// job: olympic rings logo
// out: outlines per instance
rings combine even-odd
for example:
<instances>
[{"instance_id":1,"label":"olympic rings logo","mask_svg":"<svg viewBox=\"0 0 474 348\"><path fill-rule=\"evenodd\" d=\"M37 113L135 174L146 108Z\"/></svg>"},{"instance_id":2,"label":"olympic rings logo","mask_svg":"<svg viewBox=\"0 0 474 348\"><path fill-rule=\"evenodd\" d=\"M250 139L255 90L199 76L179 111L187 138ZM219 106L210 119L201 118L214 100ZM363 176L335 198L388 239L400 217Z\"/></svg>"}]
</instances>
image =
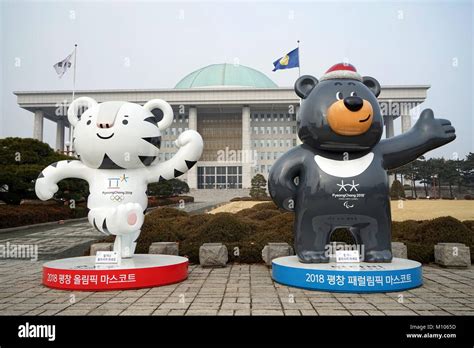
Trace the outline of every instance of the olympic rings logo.
<instances>
[{"instance_id":1,"label":"olympic rings logo","mask_svg":"<svg viewBox=\"0 0 474 348\"><path fill-rule=\"evenodd\" d=\"M117 202L119 202L123 201L124 197L124 194L122 193L117 192L113 192L110 196L110 200Z\"/></svg>"}]
</instances>

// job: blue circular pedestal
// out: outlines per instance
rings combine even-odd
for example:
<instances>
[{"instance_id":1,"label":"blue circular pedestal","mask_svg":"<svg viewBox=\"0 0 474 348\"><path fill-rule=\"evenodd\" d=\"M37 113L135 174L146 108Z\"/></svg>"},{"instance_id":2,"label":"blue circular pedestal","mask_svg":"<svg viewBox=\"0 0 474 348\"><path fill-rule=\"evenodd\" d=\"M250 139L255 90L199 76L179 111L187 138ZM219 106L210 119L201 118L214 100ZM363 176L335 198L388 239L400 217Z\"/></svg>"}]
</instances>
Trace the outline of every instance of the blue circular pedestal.
<instances>
[{"instance_id":1,"label":"blue circular pedestal","mask_svg":"<svg viewBox=\"0 0 474 348\"><path fill-rule=\"evenodd\" d=\"M277 282L285 285L313 290L337 292L368 293L366 292L384 292L399 291L418 287L422 285L422 267L420 263L415 261L404 259L396 258L390 263L334 263L336 262L313 264L307 264L299 262L297 256L288 256L274 259L272 262L272 278Z\"/></svg>"}]
</instances>

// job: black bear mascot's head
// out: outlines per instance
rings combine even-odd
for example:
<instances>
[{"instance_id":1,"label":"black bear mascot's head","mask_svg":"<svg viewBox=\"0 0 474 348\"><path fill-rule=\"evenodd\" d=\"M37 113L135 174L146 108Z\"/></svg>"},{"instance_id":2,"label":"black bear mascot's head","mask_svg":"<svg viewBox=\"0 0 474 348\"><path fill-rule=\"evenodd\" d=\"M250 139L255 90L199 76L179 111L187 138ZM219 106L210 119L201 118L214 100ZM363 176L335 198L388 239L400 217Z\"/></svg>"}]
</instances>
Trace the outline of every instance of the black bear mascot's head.
<instances>
[{"instance_id":1,"label":"black bear mascot's head","mask_svg":"<svg viewBox=\"0 0 474 348\"><path fill-rule=\"evenodd\" d=\"M371 150L379 141L383 131L383 120L377 98L381 89L378 81L371 77L366 76L362 77L358 74L354 66L347 63L339 63L330 68L319 81L315 77L308 75L301 76L295 83L295 91L303 100L300 108L298 120L298 134L302 142L316 149L337 152L350 152Z\"/></svg>"}]
</instances>

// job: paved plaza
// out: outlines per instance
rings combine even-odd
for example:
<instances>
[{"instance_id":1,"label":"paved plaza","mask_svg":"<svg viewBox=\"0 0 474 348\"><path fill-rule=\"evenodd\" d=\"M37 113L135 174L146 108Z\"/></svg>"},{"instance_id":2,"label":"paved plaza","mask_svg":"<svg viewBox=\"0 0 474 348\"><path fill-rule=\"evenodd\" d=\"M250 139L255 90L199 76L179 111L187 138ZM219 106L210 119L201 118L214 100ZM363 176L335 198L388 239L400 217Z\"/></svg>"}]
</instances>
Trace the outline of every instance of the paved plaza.
<instances>
[{"instance_id":1,"label":"paved plaza","mask_svg":"<svg viewBox=\"0 0 474 348\"><path fill-rule=\"evenodd\" d=\"M474 315L474 272L472 268L465 270L444 269L433 266L424 266L424 285L420 288L402 292L382 294L353 294L310 291L283 286L272 281L270 274L271 270L264 265L256 264L252 265L232 264L224 268L204 268L194 265L190 266L188 279L181 283L157 288L123 291L101 292L75 292L52 290L41 285L42 263L23 260L1 260L0 265L0 315L228 315L355 315Z\"/></svg>"},{"instance_id":2,"label":"paved plaza","mask_svg":"<svg viewBox=\"0 0 474 348\"><path fill-rule=\"evenodd\" d=\"M223 268L204 268L194 265L189 266L189 278L181 283L157 288L122 291L98 292L73 292L48 289L41 284L42 264L46 260L82 255L89 245L98 239L103 238L102 234L91 228L86 220L59 225L38 226L0 233L0 243L38 245L39 261L12 259L0 259L0 315L229 315L427 315L474 315L474 269L445 269L432 265L423 267L425 284L420 288L401 292L382 294L354 294L319 292L292 288L275 283L271 278L271 269L262 264L230 264ZM238 190L216 198L215 192L203 190L196 199L196 203L185 204L184 210L191 212L204 211L230 199L228 195L243 196L248 193Z\"/></svg>"}]
</instances>

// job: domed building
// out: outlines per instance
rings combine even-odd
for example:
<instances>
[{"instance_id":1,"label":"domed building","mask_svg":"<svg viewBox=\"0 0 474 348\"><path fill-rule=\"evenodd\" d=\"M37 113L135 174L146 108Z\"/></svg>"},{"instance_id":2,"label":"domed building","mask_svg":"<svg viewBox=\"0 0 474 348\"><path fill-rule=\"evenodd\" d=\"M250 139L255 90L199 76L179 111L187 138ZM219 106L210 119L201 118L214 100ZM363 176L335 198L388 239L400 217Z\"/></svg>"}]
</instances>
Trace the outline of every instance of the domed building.
<instances>
[{"instance_id":1,"label":"domed building","mask_svg":"<svg viewBox=\"0 0 474 348\"><path fill-rule=\"evenodd\" d=\"M225 64L212 64L192 72L179 81L175 87L176 89L197 88L237 87L262 88L276 88L278 87L272 80L262 73L252 68L241 65L229 64L223 63Z\"/></svg>"},{"instance_id":2,"label":"domed building","mask_svg":"<svg viewBox=\"0 0 474 348\"><path fill-rule=\"evenodd\" d=\"M168 128L162 138L160 161L165 161L171 158L177 150L174 143L179 134L188 129L196 129L204 138L204 152L199 162L187 173L179 178L188 182L189 188L206 189L250 188L252 176L259 173L267 177L270 167L279 156L300 143L296 131L296 122L299 105L299 100L292 87L280 87L262 72L247 66L223 63L209 65L198 69L182 77L173 88L165 89L121 90L90 90L76 91L76 97L89 96L99 102L119 100L143 104L149 100L157 98L164 99L173 106L175 117L172 127ZM57 116L58 103L71 100L71 91L16 91L18 103L21 108L31 111L34 115L33 137L42 141L44 118L56 123L56 148L61 151L65 149L70 152L69 142L65 142L65 129L70 128L66 117ZM400 117L402 133L411 127L410 110L424 101L429 86L382 86L382 91L379 97L386 126L386 136L394 136L394 120ZM70 130L67 138L72 139Z\"/></svg>"}]
</instances>

